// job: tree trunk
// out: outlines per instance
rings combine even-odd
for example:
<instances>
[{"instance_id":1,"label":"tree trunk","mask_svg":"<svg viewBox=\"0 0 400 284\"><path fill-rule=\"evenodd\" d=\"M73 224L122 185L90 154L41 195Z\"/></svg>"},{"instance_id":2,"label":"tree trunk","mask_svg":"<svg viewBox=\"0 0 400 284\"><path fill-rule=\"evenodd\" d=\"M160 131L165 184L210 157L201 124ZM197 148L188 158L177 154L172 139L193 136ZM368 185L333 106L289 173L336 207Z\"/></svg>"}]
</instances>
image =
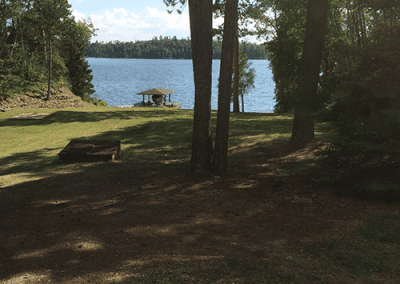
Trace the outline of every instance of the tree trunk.
<instances>
[{"instance_id":1,"label":"tree trunk","mask_svg":"<svg viewBox=\"0 0 400 284\"><path fill-rule=\"evenodd\" d=\"M207 170L211 169L212 144L211 133L211 98L212 76L212 0L189 0L189 8L191 35L192 57L194 75L195 91L195 104L193 129L192 155L191 160L191 171Z\"/></svg>"},{"instance_id":2,"label":"tree trunk","mask_svg":"<svg viewBox=\"0 0 400 284\"><path fill-rule=\"evenodd\" d=\"M234 71L234 75L233 94L233 112L239 112L239 94L238 96L239 90L239 43L238 30L235 37L234 50L234 61L233 65Z\"/></svg>"},{"instance_id":3,"label":"tree trunk","mask_svg":"<svg viewBox=\"0 0 400 284\"><path fill-rule=\"evenodd\" d=\"M22 50L22 57L24 64L25 67L26 65L26 60L25 51L25 47L23 39L23 33L21 30L20 38ZM19 20L19 24L21 24L21 20Z\"/></svg>"},{"instance_id":4,"label":"tree trunk","mask_svg":"<svg viewBox=\"0 0 400 284\"><path fill-rule=\"evenodd\" d=\"M48 70L49 74L48 75L48 89L47 100L50 100L50 92L51 84L52 66L52 58L51 41L51 26L49 29L48 41L49 43L49 55Z\"/></svg>"},{"instance_id":5,"label":"tree trunk","mask_svg":"<svg viewBox=\"0 0 400 284\"><path fill-rule=\"evenodd\" d=\"M230 104L232 89L232 71L235 34L237 33L238 13L238 0L226 0L226 11L224 23L223 38L221 57L220 78L218 102L217 122L216 129L215 147L213 159L213 170L219 173L224 173L227 169L227 152L228 148L229 126Z\"/></svg>"},{"instance_id":6,"label":"tree trunk","mask_svg":"<svg viewBox=\"0 0 400 284\"><path fill-rule=\"evenodd\" d=\"M315 142L314 133L314 124L312 116L312 106L313 100L316 96L317 92L321 61L327 20L328 0L309 0L307 17L306 32L302 57L302 61L298 78L298 99L295 108L294 120L290 145L304 145L311 142Z\"/></svg>"},{"instance_id":7,"label":"tree trunk","mask_svg":"<svg viewBox=\"0 0 400 284\"><path fill-rule=\"evenodd\" d=\"M242 107L242 113L244 113L244 97L245 96L241 95Z\"/></svg>"}]
</instances>

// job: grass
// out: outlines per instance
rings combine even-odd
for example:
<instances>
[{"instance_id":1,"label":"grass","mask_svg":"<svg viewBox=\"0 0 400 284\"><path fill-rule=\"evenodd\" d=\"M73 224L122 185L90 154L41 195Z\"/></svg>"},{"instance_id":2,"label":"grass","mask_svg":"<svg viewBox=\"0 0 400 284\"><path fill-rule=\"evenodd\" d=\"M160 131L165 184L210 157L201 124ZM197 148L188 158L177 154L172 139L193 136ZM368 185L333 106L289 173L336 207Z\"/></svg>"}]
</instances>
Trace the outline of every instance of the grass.
<instances>
[{"instance_id":1,"label":"grass","mask_svg":"<svg viewBox=\"0 0 400 284\"><path fill-rule=\"evenodd\" d=\"M142 109L128 110L105 107L98 107L87 109L66 109L62 110L42 109L28 112L39 113L54 113L49 117L43 120L9 120L9 118L22 113L20 109L1 114L0 125L2 132L0 136L1 145L0 162L3 166L0 172L0 186L7 186L17 182L27 181L41 178L62 171L73 171L74 166L54 165L53 160L71 139L100 139L121 140L122 147L121 151L124 158L136 160L148 160L148 156L168 158L171 154L175 156L177 152L182 152L181 158L182 162L187 160L190 153L193 111L189 110L160 110ZM241 147L257 147L273 140L277 141L288 140L291 127L291 117L268 114L245 113L243 114L232 115L229 147L233 154L231 158L234 162L236 157L234 153L239 153ZM215 127L216 113L212 114L212 122ZM316 137L323 134L316 130Z\"/></svg>"},{"instance_id":2,"label":"grass","mask_svg":"<svg viewBox=\"0 0 400 284\"><path fill-rule=\"evenodd\" d=\"M336 239L328 240L316 246L305 247L301 254L278 257L271 261L254 261L242 260L214 261L206 262L194 267L187 266L183 263L178 263L165 269L160 269L139 275L124 283L182 283L182 279L191 283L398 283L400 275L400 241L398 237L400 233L400 213L390 215L375 215L367 224Z\"/></svg>"},{"instance_id":3,"label":"grass","mask_svg":"<svg viewBox=\"0 0 400 284\"><path fill-rule=\"evenodd\" d=\"M77 178L86 176L93 164L88 163L78 164L58 162L57 155L71 139L110 139L121 140L123 161L143 162L150 171L162 159L165 165L169 165L179 172L186 171L190 158L193 110L152 109L123 109L104 107L97 107L88 109L41 109L28 112L46 112L54 114L43 120L16 121L8 119L24 111L16 109L5 113L0 113L0 198L7 188L12 190L17 185L47 178L54 188L62 187L64 183L56 178L63 175L72 174ZM269 260L235 259L218 259L187 263L180 261L166 264L162 267L143 270L122 276L115 272L102 277L105 282L124 283L400 283L400 213L396 212L388 214L376 214L369 217L362 225L333 237L303 247L301 251L274 255ZM292 126L292 115L241 113L231 115L229 150L229 157L233 174L243 174L244 168L240 170L233 167L239 163L253 164L266 155L263 149L266 145L284 145L289 139ZM277 191L288 182L291 173L307 170L315 164L315 157L310 157L294 161L289 155L277 159L273 162L259 166L278 171L271 186ZM240 219L252 210L273 208L280 199L271 199L269 203L248 202L240 207L232 201L222 200L218 202L232 202L232 215ZM153 193L162 206L168 206L169 203L184 202L186 197L177 195L168 195L162 189ZM329 141L333 135L328 123L316 122L315 133L317 140ZM195 188L197 198L208 198L208 183L202 183ZM239 189L232 190L230 200L234 200L239 191L258 182L249 180L247 184L241 184ZM65 198L62 192L55 192L46 196L48 200ZM35 200L27 196L21 204L27 204ZM212 124L215 125L216 113L212 112ZM101 164L95 170L99 170L106 165ZM252 155L243 154L251 149ZM126 191L127 197L132 192ZM97 179L89 174L89 178ZM111 168L108 173L114 173ZM219 196L213 196L217 201ZM226 213L219 212L220 216Z\"/></svg>"}]
</instances>

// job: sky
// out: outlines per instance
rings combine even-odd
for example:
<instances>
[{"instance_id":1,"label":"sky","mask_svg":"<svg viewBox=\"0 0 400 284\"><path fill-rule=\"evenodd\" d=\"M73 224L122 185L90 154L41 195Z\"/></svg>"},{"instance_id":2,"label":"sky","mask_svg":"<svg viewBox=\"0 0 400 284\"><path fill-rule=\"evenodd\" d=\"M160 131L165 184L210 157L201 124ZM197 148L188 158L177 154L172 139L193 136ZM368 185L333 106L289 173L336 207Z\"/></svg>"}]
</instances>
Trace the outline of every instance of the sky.
<instances>
[{"instance_id":1,"label":"sky","mask_svg":"<svg viewBox=\"0 0 400 284\"><path fill-rule=\"evenodd\" d=\"M181 15L174 11L169 15L167 11L169 8L164 4L163 0L67 0L71 6L72 13L76 21L90 17L95 28L100 30L96 31L97 37L92 37L91 42L97 41L102 42L119 41L124 42L150 40L156 36L167 36L171 37L176 36L178 39L190 37L190 26L189 19L188 6L187 3ZM223 18L213 20L213 24L214 28L223 23ZM254 37L248 36L245 40L256 43L262 43Z\"/></svg>"}]
</instances>

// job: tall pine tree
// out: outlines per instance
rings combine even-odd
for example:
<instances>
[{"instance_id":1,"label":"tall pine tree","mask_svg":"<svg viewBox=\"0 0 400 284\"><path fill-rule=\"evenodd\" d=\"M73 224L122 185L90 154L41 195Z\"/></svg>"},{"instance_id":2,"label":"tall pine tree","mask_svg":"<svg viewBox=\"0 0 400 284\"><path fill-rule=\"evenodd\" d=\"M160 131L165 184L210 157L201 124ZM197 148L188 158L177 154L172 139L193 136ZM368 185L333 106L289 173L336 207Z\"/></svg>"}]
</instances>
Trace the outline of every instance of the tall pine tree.
<instances>
[{"instance_id":1,"label":"tall pine tree","mask_svg":"<svg viewBox=\"0 0 400 284\"><path fill-rule=\"evenodd\" d=\"M63 30L65 23L64 23L71 14L70 7L67 0L36 0L34 3L34 9L37 13L39 15L37 24L44 35L42 39L42 43L46 50L48 50L47 62L48 64L48 92L47 99L50 100L50 93L52 73L52 42L57 41L56 35L59 33L61 34Z\"/></svg>"},{"instance_id":2,"label":"tall pine tree","mask_svg":"<svg viewBox=\"0 0 400 284\"><path fill-rule=\"evenodd\" d=\"M74 17L71 17L66 20L64 35L60 43L61 43L59 48L63 50L65 63L69 76L69 80L71 84L71 91L76 95L82 97L86 94L89 95L95 93L94 86L90 81L94 78L91 74L92 70L90 69L85 57L85 45L89 42L91 35L94 35L93 25L89 22L89 23L79 21L76 23Z\"/></svg>"}]
</instances>

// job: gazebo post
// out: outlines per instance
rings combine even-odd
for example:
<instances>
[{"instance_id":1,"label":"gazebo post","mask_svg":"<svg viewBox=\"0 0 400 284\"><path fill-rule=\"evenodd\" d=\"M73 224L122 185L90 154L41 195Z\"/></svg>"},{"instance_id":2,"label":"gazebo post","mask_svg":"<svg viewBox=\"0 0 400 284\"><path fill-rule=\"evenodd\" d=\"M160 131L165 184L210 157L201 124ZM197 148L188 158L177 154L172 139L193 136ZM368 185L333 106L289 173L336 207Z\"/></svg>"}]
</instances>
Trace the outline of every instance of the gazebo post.
<instances>
[{"instance_id":1,"label":"gazebo post","mask_svg":"<svg viewBox=\"0 0 400 284\"><path fill-rule=\"evenodd\" d=\"M150 95L148 95L148 101L150 104Z\"/></svg>"},{"instance_id":2,"label":"gazebo post","mask_svg":"<svg viewBox=\"0 0 400 284\"><path fill-rule=\"evenodd\" d=\"M171 102L171 94L169 94L169 102Z\"/></svg>"},{"instance_id":3,"label":"gazebo post","mask_svg":"<svg viewBox=\"0 0 400 284\"><path fill-rule=\"evenodd\" d=\"M144 100L145 95L143 95L143 105L144 103L144 102L145 98Z\"/></svg>"}]
</instances>

